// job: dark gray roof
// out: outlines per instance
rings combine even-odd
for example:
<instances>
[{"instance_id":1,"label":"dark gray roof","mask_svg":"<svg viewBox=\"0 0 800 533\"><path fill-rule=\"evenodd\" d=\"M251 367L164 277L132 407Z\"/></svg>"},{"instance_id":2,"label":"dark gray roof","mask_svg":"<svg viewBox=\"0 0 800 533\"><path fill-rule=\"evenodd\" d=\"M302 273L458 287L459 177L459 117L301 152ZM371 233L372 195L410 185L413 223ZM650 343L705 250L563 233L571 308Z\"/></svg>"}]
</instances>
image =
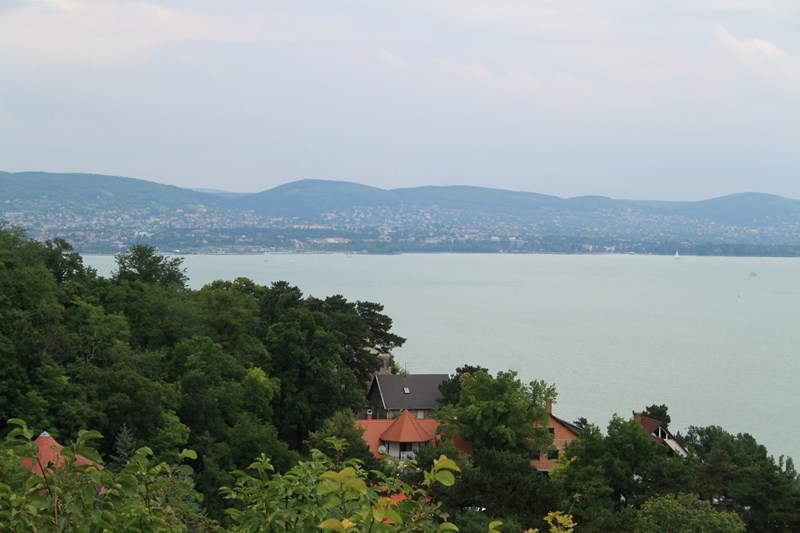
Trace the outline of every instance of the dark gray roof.
<instances>
[{"instance_id":1,"label":"dark gray roof","mask_svg":"<svg viewBox=\"0 0 800 533\"><path fill-rule=\"evenodd\" d=\"M405 375L382 374L375 376L371 387L377 386L385 409L389 410L400 409L433 409L439 407L439 400L442 396L438 388L441 383L450 379L447 374L427 374Z\"/></svg>"}]
</instances>

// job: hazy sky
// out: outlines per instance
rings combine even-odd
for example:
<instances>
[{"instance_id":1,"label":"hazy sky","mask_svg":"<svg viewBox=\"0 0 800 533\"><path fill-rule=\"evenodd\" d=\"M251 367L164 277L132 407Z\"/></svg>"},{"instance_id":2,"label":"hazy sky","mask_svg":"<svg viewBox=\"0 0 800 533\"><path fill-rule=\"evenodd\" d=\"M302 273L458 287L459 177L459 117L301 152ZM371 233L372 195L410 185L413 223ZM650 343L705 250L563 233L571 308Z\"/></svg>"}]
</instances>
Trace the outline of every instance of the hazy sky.
<instances>
[{"instance_id":1,"label":"hazy sky","mask_svg":"<svg viewBox=\"0 0 800 533\"><path fill-rule=\"evenodd\" d=\"M104 173L134 177L181 186L256 192L302 178L340 179L388 188L424 185L470 184L569 196L591 194L640 199L702 199L742 191L766 192L800 199L800 0L530 0L526 1L418 0L286 1L244 0L0 0L0 170Z\"/></svg>"}]
</instances>

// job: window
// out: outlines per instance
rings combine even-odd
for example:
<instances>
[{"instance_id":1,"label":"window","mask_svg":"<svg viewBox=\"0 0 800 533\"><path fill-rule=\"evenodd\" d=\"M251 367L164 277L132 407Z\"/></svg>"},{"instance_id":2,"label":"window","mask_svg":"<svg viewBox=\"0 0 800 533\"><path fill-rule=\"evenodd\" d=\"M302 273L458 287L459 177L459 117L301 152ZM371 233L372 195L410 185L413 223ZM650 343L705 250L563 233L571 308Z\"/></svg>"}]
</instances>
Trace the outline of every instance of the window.
<instances>
[{"instance_id":1,"label":"window","mask_svg":"<svg viewBox=\"0 0 800 533\"><path fill-rule=\"evenodd\" d=\"M410 394L410 389L408 387L405 387L403 388L404 394Z\"/></svg>"}]
</instances>

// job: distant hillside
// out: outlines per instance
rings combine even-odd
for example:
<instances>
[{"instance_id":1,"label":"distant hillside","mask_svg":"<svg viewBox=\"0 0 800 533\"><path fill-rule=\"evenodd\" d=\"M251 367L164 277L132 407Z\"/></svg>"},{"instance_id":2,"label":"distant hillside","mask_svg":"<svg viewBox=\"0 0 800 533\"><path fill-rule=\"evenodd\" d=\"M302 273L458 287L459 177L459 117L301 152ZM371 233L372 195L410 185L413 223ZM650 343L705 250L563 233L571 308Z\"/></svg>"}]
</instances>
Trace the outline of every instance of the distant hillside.
<instances>
[{"instance_id":1,"label":"distant hillside","mask_svg":"<svg viewBox=\"0 0 800 533\"><path fill-rule=\"evenodd\" d=\"M303 180L283 185L255 194L235 199L236 204L266 216L318 217L326 212L349 210L355 207L393 207L440 208L519 217L558 213L600 213L610 211L636 210L649 215L675 215L733 225L764 224L778 217L794 217L800 220L800 201L765 194L745 193L696 202L618 200L600 196L581 196L567 199L535 193L466 186L430 186L387 190L341 181Z\"/></svg>"},{"instance_id":2,"label":"distant hillside","mask_svg":"<svg viewBox=\"0 0 800 533\"><path fill-rule=\"evenodd\" d=\"M0 173L0 219L25 228L37 239L65 238L82 250L112 252L143 241L168 249L209 253L232 252L250 253L277 250L342 249L388 253L407 251L495 251L581 253L585 251L625 251L635 253L675 253L763 255L800 255L800 201L765 194L743 193L696 202L618 200L600 196L565 198L541 194L467 186L431 186L388 190L344 181L302 180L252 194L190 190L132 178L86 174L57 174L40 172Z\"/></svg>"},{"instance_id":3,"label":"distant hillside","mask_svg":"<svg viewBox=\"0 0 800 533\"><path fill-rule=\"evenodd\" d=\"M0 202L13 205L24 206L32 204L69 206L84 211L114 209L142 209L147 208L180 209L189 206L203 205L224 208L233 208L232 204L225 198L168 185L138 179L114 176L74 173L21 172L17 173L0 172Z\"/></svg>"},{"instance_id":4,"label":"distant hillside","mask_svg":"<svg viewBox=\"0 0 800 533\"><path fill-rule=\"evenodd\" d=\"M767 194L752 193L741 193L677 206L672 212L690 217L706 219L725 224L734 225L760 225L767 224L781 218L792 217L797 217L800 206L800 201Z\"/></svg>"},{"instance_id":5,"label":"distant hillside","mask_svg":"<svg viewBox=\"0 0 800 533\"><path fill-rule=\"evenodd\" d=\"M349 209L355 206L399 206L399 201L391 192L377 188L348 182L307 179L279 186L269 190L236 199L236 204L242 208L254 210L258 214L269 217L317 217L325 212Z\"/></svg>"}]
</instances>

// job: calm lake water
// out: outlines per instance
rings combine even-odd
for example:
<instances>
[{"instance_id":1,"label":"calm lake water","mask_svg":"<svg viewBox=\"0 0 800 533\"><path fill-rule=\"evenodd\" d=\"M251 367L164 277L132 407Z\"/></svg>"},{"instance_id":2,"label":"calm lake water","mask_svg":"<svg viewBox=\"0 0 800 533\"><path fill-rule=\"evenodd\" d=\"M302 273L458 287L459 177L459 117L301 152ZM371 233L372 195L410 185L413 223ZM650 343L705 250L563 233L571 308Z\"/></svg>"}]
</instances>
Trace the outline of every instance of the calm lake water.
<instances>
[{"instance_id":1,"label":"calm lake water","mask_svg":"<svg viewBox=\"0 0 800 533\"><path fill-rule=\"evenodd\" d=\"M261 285L284 279L317 298L339 293L349 299L380 302L394 322L394 332L409 339L394 356L411 373L450 373L465 363L484 366L493 371L515 369L524 380L543 379L557 385L558 400L553 412L568 421L582 416L604 428L614 413L627 417L650 404L668 404L672 419L671 430L685 432L689 425L719 425L731 432L749 432L776 457L783 454L800 459L800 424L796 424L800 405L800 260L773 258L672 257L625 255L525 255L411 254L405 255L275 254L260 256L188 256L183 260L193 289L215 280L247 276ZM85 262L107 276L115 266L111 256L86 256Z\"/></svg>"}]
</instances>

